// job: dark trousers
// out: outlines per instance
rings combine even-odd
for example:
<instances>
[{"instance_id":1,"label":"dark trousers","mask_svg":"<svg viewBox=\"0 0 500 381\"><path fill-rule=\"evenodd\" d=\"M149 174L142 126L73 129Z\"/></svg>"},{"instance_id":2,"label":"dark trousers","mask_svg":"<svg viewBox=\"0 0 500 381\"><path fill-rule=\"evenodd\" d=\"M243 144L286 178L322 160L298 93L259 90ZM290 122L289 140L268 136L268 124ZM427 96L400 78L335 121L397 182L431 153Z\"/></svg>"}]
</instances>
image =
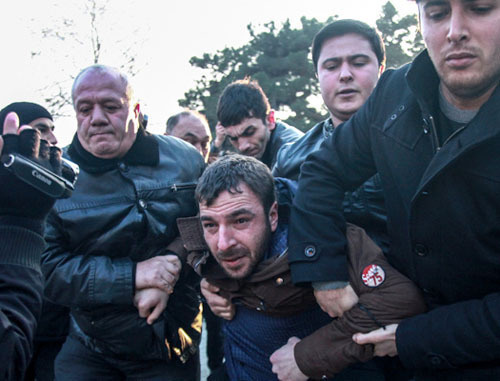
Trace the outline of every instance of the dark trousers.
<instances>
[{"instance_id":1,"label":"dark trousers","mask_svg":"<svg viewBox=\"0 0 500 381\"><path fill-rule=\"evenodd\" d=\"M222 365L224 356L222 325L222 319L213 314L213 313L207 303L203 303L203 316L205 320L207 337L207 347L206 349L208 361L208 366L211 371L214 371Z\"/></svg>"},{"instance_id":2,"label":"dark trousers","mask_svg":"<svg viewBox=\"0 0 500 381\"><path fill-rule=\"evenodd\" d=\"M166 381L199 381L200 377L199 360L199 356L194 356L183 366L172 363L168 363L161 361L134 361L119 359L113 356L98 353L88 348L75 338L70 335L67 339L56 359L55 366L55 372L56 380L73 380L71 381L86 380L114 381L123 380Z\"/></svg>"},{"instance_id":3,"label":"dark trousers","mask_svg":"<svg viewBox=\"0 0 500 381\"><path fill-rule=\"evenodd\" d=\"M33 356L25 375L25 381L54 381L54 361L62 346L64 341L35 341Z\"/></svg>"}]
</instances>

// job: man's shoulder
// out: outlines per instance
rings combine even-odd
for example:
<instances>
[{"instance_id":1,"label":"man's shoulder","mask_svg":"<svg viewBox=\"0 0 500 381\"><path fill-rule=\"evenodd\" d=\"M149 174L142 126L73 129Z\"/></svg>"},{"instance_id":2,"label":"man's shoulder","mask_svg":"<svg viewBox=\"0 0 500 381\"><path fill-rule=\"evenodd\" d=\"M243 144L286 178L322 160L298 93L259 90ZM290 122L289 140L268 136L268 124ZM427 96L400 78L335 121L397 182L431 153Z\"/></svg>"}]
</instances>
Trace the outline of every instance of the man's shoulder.
<instances>
[{"instance_id":1,"label":"man's shoulder","mask_svg":"<svg viewBox=\"0 0 500 381\"><path fill-rule=\"evenodd\" d=\"M292 142L297 140L304 135L304 133L298 129L285 123L281 121L277 121L279 122L276 122L275 132L277 136L286 143L287 142Z\"/></svg>"}]
</instances>

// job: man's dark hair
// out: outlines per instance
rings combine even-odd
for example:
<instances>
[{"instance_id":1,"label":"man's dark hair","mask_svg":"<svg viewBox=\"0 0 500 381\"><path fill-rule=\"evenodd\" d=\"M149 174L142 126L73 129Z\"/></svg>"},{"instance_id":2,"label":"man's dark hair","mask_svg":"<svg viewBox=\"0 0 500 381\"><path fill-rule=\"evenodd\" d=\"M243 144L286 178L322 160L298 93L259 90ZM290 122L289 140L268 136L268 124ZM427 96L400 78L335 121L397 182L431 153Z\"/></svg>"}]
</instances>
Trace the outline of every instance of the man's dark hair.
<instances>
[{"instance_id":1,"label":"man's dark hair","mask_svg":"<svg viewBox=\"0 0 500 381\"><path fill-rule=\"evenodd\" d=\"M217 117L219 122L225 127L236 125L241 123L244 119L253 117L261 119L266 124L266 118L271 109L268 99L257 81L251 81L249 78L233 82L226 87L219 98L217 108Z\"/></svg>"},{"instance_id":2,"label":"man's dark hair","mask_svg":"<svg viewBox=\"0 0 500 381\"><path fill-rule=\"evenodd\" d=\"M317 74L317 66L322 47L325 41L335 37L339 37L348 34L356 34L364 38L369 42L371 47L377 58L379 66L385 64L385 47L381 36L377 29L371 27L365 23L357 20L347 19L335 21L323 27L314 37L312 47L312 57L315 71Z\"/></svg>"},{"instance_id":3,"label":"man's dark hair","mask_svg":"<svg viewBox=\"0 0 500 381\"><path fill-rule=\"evenodd\" d=\"M172 134L172 131L182 118L186 117L193 116L201 120L204 125L208 126L208 122L205 116L202 114L196 111L192 110L186 110L181 112L180 112L168 118L167 122L166 123L166 133L168 134Z\"/></svg>"},{"instance_id":4,"label":"man's dark hair","mask_svg":"<svg viewBox=\"0 0 500 381\"><path fill-rule=\"evenodd\" d=\"M265 213L268 213L271 207L276 200L276 191L272 174L267 166L255 158L238 154L230 154L220 158L208 166L199 180L196 189L195 197L199 203L205 203L208 207L214 202L221 192L227 191L232 194L241 193L240 184L243 183L247 185L261 201Z\"/></svg>"}]
</instances>

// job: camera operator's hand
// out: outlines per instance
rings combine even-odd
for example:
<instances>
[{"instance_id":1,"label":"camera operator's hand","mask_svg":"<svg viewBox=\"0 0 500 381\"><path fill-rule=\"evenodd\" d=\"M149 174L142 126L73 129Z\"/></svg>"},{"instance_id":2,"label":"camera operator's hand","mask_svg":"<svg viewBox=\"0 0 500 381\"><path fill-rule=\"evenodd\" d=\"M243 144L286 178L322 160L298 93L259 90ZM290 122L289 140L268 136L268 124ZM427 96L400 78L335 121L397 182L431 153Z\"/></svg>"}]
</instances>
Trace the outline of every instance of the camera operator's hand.
<instances>
[{"instance_id":1,"label":"camera operator's hand","mask_svg":"<svg viewBox=\"0 0 500 381\"><path fill-rule=\"evenodd\" d=\"M13 112L8 114L5 120L3 128L3 134L0 138L0 150L2 157L11 154L19 154L39 164L57 174L61 173L62 162L61 161L62 153L61 149L54 147L50 147L48 142L41 140L40 135L38 131L27 126L19 129L19 120L17 115ZM55 200L32 187L18 178L6 169L3 164L0 164L0 216L17 216L30 218L42 222L54 204Z\"/></svg>"}]
</instances>

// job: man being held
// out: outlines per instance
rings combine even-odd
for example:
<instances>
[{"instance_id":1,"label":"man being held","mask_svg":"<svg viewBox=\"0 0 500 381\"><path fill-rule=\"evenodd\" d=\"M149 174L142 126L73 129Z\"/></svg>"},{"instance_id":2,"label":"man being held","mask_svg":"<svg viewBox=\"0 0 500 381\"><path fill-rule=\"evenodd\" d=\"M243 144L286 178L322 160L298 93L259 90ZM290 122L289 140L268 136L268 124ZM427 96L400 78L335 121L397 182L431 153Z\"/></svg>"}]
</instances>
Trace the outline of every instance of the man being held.
<instances>
[{"instance_id":1,"label":"man being held","mask_svg":"<svg viewBox=\"0 0 500 381\"><path fill-rule=\"evenodd\" d=\"M167 121L165 135L171 135L179 138L193 145L201 154L205 161L207 162L210 148L211 132L206 117L195 111L190 110L181 112L170 117Z\"/></svg>"},{"instance_id":2,"label":"man being held","mask_svg":"<svg viewBox=\"0 0 500 381\"><path fill-rule=\"evenodd\" d=\"M267 97L257 82L246 79L233 82L225 88L219 99L217 109L217 116L219 124L216 130L217 135L214 141L221 143L225 140L221 136L223 132L237 151L243 155L255 157L272 169L276 161L276 155L283 144L295 141L304 134L297 129L275 120L274 112L271 108ZM221 147L214 145L211 150L215 151Z\"/></svg>"},{"instance_id":3,"label":"man being held","mask_svg":"<svg viewBox=\"0 0 500 381\"><path fill-rule=\"evenodd\" d=\"M77 132L67 151L68 158L80 165L81 172L72 197L57 202L48 220L46 236L47 248L42 257L42 266L46 281L47 297L71 307L70 334L56 360L55 371L57 379L85 380L111 378L115 379L134 378L162 380L196 380L199 376L197 348L201 320L194 276L187 266L182 268L176 253L181 252L182 243L177 244L175 218L197 213L193 195L195 184L204 167L203 159L192 146L178 139L149 134L139 127L139 105L135 100L131 85L123 74L108 66L94 65L83 70L75 79L72 96L77 118Z\"/></svg>"},{"instance_id":4,"label":"man being held","mask_svg":"<svg viewBox=\"0 0 500 381\"><path fill-rule=\"evenodd\" d=\"M299 275L305 281L344 281L348 279L345 252L345 223L341 205L345 191L353 189L376 172L380 174L387 205L391 250L387 256L390 263L420 287L430 311L367 335L355 335L355 341L361 344L374 343L376 355L398 355L406 367L416 369L416 380L496 379L500 377L500 290L498 253L500 249L500 226L496 210L500 209L500 182L498 178L500 139L499 89L500 71L500 1L456 0L419 0L418 5L422 33L427 49L409 65L385 73L368 101L351 119L336 129L330 138L302 166L299 187L291 217L290 256L292 276ZM337 299L344 290L333 290L331 300ZM305 267L311 268L307 280L301 276Z\"/></svg>"},{"instance_id":5,"label":"man being held","mask_svg":"<svg viewBox=\"0 0 500 381\"><path fill-rule=\"evenodd\" d=\"M196 193L200 208L200 217L178 219L179 228L190 254L190 262L218 291L219 295L204 292L208 302L216 313L228 319L224 325L226 367L231 380L269 380L277 378L272 374L269 356L292 336L306 337L332 320L316 306L312 289L292 286L287 259L287 222L282 217L278 223L278 209L272 176L267 167L255 159L239 155L228 155L211 164L200 179ZM400 320L401 316L407 316L423 310L416 288L387 265L381 251L366 235L362 229L352 225L350 247L352 256L353 282L352 297L342 308L342 312L348 310L360 300L364 306L354 308L347 315L347 320L337 320L317 334L305 339L300 351L296 352L298 365L311 377L336 374L354 362L370 359L372 352L353 343L350 336L359 329L368 330L378 326L374 323L373 316L383 324ZM344 380L367 379L379 376L378 370L357 366L343 372L335 379ZM362 271L369 264L385 273L373 289L362 284ZM229 301L228 305L218 304L218 298ZM301 380L308 378L297 369ZM356 329L352 330L353 319Z\"/></svg>"}]
</instances>

